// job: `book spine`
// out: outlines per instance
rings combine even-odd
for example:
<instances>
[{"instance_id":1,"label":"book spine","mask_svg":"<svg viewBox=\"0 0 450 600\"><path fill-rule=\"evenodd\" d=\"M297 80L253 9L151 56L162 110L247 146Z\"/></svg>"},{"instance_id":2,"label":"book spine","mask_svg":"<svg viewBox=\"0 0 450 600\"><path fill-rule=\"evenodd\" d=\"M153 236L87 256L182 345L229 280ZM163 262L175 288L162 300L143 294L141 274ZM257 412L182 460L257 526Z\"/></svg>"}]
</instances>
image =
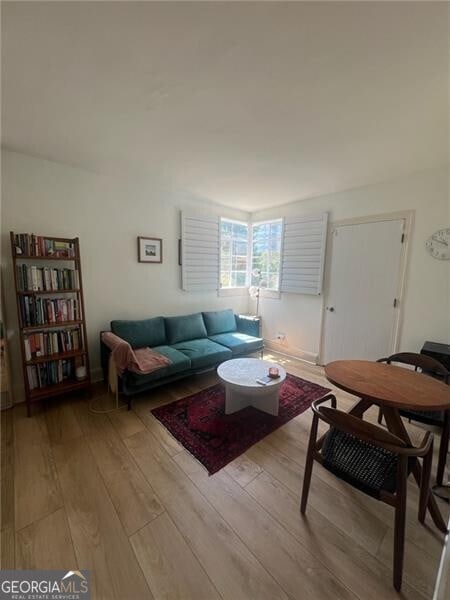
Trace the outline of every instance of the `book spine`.
<instances>
[{"instance_id":1,"label":"book spine","mask_svg":"<svg viewBox=\"0 0 450 600\"><path fill-rule=\"evenodd\" d=\"M24 345L25 357L26 361L30 361L32 358L30 345L30 341L28 337L24 338Z\"/></svg>"},{"instance_id":2,"label":"book spine","mask_svg":"<svg viewBox=\"0 0 450 600\"><path fill-rule=\"evenodd\" d=\"M31 268L31 277L32 285L31 289L34 291L36 291L39 289L38 288L37 268L34 266L33 266Z\"/></svg>"}]
</instances>

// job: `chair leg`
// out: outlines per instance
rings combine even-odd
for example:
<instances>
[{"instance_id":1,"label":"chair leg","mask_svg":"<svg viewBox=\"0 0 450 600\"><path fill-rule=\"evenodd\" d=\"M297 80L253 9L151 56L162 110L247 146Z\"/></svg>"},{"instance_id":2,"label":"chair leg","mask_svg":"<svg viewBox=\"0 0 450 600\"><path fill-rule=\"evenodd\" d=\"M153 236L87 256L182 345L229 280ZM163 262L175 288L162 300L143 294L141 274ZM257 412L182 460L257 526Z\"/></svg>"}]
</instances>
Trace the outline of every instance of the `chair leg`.
<instances>
[{"instance_id":1,"label":"chair leg","mask_svg":"<svg viewBox=\"0 0 450 600\"><path fill-rule=\"evenodd\" d=\"M430 491L430 483L432 463L433 451L433 441L431 444L430 450L426 456L424 457L422 470L420 486L419 509L418 518L422 525L425 521L426 513Z\"/></svg>"},{"instance_id":2,"label":"chair leg","mask_svg":"<svg viewBox=\"0 0 450 600\"><path fill-rule=\"evenodd\" d=\"M394 566L393 579L394 587L397 591L401 591L403 569L404 551L405 524L406 512L406 492L407 470L407 460L405 456L399 456L397 479L397 488L396 492L397 500L395 511L394 542L394 553L393 568Z\"/></svg>"},{"instance_id":3,"label":"chair leg","mask_svg":"<svg viewBox=\"0 0 450 600\"><path fill-rule=\"evenodd\" d=\"M444 426L442 430L440 443L438 464L437 469L436 478L436 482L439 486L443 485L443 480L444 472L447 460L450 430L450 411L446 411L444 417Z\"/></svg>"},{"instance_id":4,"label":"chair leg","mask_svg":"<svg viewBox=\"0 0 450 600\"><path fill-rule=\"evenodd\" d=\"M304 473L303 485L300 510L303 515L306 510L307 503L311 479L314 457L318 426L318 417L314 414L311 428Z\"/></svg>"}]
</instances>

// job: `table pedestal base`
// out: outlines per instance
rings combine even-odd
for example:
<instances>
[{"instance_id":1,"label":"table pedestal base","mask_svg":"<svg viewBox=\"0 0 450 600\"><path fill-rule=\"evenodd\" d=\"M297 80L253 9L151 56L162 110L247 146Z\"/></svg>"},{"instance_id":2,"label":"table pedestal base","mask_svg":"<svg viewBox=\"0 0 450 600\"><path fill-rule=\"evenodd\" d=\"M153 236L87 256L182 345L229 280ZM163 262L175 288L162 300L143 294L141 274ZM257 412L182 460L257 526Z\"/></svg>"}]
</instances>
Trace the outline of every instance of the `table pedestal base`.
<instances>
[{"instance_id":1,"label":"table pedestal base","mask_svg":"<svg viewBox=\"0 0 450 600\"><path fill-rule=\"evenodd\" d=\"M228 384L226 387L225 414L231 414L240 410L248 406L252 406L262 411L277 417L279 409L279 387L270 386L267 389L263 387L257 389L253 389L244 392L241 388L237 389Z\"/></svg>"}]
</instances>

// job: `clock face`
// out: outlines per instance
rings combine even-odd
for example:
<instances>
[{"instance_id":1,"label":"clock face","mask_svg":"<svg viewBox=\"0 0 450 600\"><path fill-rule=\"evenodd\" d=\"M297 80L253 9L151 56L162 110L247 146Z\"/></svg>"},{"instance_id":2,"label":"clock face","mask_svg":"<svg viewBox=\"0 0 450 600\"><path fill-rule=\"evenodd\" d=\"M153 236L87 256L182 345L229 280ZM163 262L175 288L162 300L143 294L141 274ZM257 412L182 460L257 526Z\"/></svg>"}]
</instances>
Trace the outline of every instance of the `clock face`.
<instances>
[{"instance_id":1,"label":"clock face","mask_svg":"<svg viewBox=\"0 0 450 600\"><path fill-rule=\"evenodd\" d=\"M445 260L450 260L450 229L442 229L437 231L428 239L426 243L426 247L430 254L435 258Z\"/></svg>"}]
</instances>

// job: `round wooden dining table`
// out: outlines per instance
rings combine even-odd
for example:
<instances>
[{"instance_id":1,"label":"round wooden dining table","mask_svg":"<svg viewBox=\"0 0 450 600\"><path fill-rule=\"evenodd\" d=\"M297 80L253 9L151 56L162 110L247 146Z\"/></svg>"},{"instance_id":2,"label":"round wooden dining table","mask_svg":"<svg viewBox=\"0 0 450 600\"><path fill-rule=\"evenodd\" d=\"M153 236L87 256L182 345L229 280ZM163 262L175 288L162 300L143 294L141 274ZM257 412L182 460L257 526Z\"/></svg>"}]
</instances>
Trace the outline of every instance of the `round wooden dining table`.
<instances>
[{"instance_id":1,"label":"round wooden dining table","mask_svg":"<svg viewBox=\"0 0 450 600\"><path fill-rule=\"evenodd\" d=\"M418 411L445 410L450 410L450 387L442 382L433 378L403 367L399 367L382 363L360 360L342 360L332 362L325 366L325 374L328 380L337 387L360 398L349 412L353 415L362 418L364 414L371 406L376 405L381 408L388 430L404 440L408 445L412 446L411 440L400 415L400 410L405 409ZM434 522L441 531L446 532L447 527L433 495L429 493L427 507ZM413 474L419 486L422 470L417 458L413 468Z\"/></svg>"}]
</instances>

